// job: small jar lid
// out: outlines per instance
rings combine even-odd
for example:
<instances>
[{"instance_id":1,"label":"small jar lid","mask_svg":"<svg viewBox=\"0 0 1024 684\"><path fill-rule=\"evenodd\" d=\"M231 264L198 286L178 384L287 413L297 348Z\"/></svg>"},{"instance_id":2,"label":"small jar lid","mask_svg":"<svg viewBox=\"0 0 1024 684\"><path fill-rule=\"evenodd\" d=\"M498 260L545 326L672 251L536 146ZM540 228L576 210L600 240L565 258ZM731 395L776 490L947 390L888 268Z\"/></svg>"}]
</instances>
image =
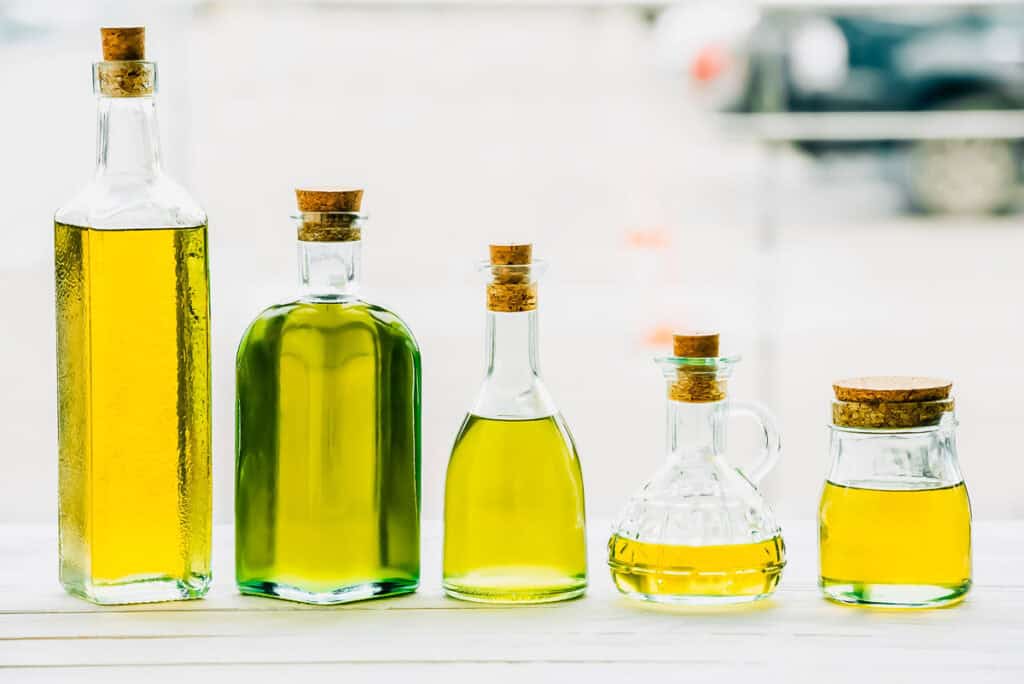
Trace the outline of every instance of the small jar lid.
<instances>
[{"instance_id":1,"label":"small jar lid","mask_svg":"<svg viewBox=\"0 0 1024 684\"><path fill-rule=\"evenodd\" d=\"M930 426L938 424L945 414L954 411L954 401L951 396L952 382L943 379L912 376L870 376L852 378L836 381L833 385L835 396L832 406L832 418L835 425L845 427L876 429L894 429Z\"/></svg>"}]
</instances>

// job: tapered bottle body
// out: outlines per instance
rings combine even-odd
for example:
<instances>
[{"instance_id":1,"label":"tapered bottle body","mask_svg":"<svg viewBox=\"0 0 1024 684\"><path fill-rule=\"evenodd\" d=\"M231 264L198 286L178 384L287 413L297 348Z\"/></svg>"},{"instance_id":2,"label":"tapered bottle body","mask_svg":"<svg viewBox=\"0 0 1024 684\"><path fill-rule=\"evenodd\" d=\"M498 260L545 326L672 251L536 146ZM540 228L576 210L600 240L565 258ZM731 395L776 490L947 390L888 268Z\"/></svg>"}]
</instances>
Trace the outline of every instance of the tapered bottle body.
<instances>
[{"instance_id":1,"label":"tapered bottle body","mask_svg":"<svg viewBox=\"0 0 1024 684\"><path fill-rule=\"evenodd\" d=\"M527 261L513 266L487 266L493 280L489 287L487 323L487 374L477 399L457 435L448 466L445 491L444 588L450 596L470 601L505 603L544 603L582 596L587 583L584 487L579 458L567 425L555 407L541 379L538 366L536 292L535 278L540 266Z\"/></svg>"},{"instance_id":2,"label":"tapered bottle body","mask_svg":"<svg viewBox=\"0 0 1024 684\"><path fill-rule=\"evenodd\" d=\"M211 496L209 309L206 215L199 206L161 171L152 86L113 91L98 77L99 113L97 168L93 181L73 201L56 213L54 234L57 329L60 581L69 592L99 603L128 603L202 597L209 588ZM129 68L156 76L152 62L100 62L96 70Z\"/></svg>"},{"instance_id":3,"label":"tapered bottle body","mask_svg":"<svg viewBox=\"0 0 1024 684\"><path fill-rule=\"evenodd\" d=\"M237 355L236 576L241 592L323 604L402 594L417 589L419 577L420 447L420 353L410 330L394 313L353 296L357 242L302 244L303 264L336 270L345 287L319 288L314 284L297 300L268 308L257 317L243 336ZM315 252L338 256L317 261Z\"/></svg>"}]
</instances>

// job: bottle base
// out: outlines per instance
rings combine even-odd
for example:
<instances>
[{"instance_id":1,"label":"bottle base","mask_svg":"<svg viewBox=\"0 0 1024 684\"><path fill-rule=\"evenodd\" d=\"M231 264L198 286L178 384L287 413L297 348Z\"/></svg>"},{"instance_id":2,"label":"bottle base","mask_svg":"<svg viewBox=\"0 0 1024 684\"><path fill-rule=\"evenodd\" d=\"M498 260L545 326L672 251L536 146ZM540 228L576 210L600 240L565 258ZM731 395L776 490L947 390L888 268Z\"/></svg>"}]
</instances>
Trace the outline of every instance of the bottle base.
<instances>
[{"instance_id":1,"label":"bottle base","mask_svg":"<svg viewBox=\"0 0 1024 684\"><path fill-rule=\"evenodd\" d=\"M571 600L583 596L586 590L586 580L568 586L548 587L490 587L470 586L449 582L444 582L443 587L445 592L449 597L470 602L494 604L543 604Z\"/></svg>"},{"instance_id":2,"label":"bottle base","mask_svg":"<svg viewBox=\"0 0 1024 684\"><path fill-rule=\"evenodd\" d=\"M211 585L211 575L194 575L185 580L165 577L137 578L120 582L100 583L88 581L74 582L62 582L64 589L70 594L99 605L118 605L200 599L206 595Z\"/></svg>"},{"instance_id":3,"label":"bottle base","mask_svg":"<svg viewBox=\"0 0 1024 684\"><path fill-rule=\"evenodd\" d=\"M238 590L245 595L259 596L315 605L336 605L372 599L393 597L415 592L418 588L418 580L382 580L350 585L327 591L314 592L291 585L268 581L253 581L238 583Z\"/></svg>"},{"instance_id":4,"label":"bottle base","mask_svg":"<svg viewBox=\"0 0 1024 684\"><path fill-rule=\"evenodd\" d=\"M691 595L669 594L651 594L628 591L621 591L626 598L665 605L686 606L722 606L747 604L765 599L771 596L773 592L751 595Z\"/></svg>"},{"instance_id":5,"label":"bottle base","mask_svg":"<svg viewBox=\"0 0 1024 684\"><path fill-rule=\"evenodd\" d=\"M831 601L847 605L857 605L898 608L930 608L954 605L963 601L971 585L970 579L954 584L902 584L862 583L821 578L818 583L824 596Z\"/></svg>"}]
</instances>

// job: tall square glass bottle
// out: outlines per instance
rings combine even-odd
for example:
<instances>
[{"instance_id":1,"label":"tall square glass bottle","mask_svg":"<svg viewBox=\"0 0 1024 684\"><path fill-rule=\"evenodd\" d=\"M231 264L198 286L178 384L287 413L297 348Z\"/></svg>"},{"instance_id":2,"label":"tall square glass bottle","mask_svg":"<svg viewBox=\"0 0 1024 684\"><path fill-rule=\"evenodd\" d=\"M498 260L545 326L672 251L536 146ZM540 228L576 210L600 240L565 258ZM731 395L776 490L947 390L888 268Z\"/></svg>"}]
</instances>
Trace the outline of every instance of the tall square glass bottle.
<instances>
[{"instance_id":1,"label":"tall square glass bottle","mask_svg":"<svg viewBox=\"0 0 1024 684\"><path fill-rule=\"evenodd\" d=\"M98 603L126 603L202 597L210 584L211 482L209 320L206 214L162 169L155 102L156 64L145 60L144 28L102 29L103 61L94 65L94 88L98 98L97 158L94 178L71 202L56 212L54 236L56 291L59 467L59 580L69 592Z\"/></svg>"}]
</instances>

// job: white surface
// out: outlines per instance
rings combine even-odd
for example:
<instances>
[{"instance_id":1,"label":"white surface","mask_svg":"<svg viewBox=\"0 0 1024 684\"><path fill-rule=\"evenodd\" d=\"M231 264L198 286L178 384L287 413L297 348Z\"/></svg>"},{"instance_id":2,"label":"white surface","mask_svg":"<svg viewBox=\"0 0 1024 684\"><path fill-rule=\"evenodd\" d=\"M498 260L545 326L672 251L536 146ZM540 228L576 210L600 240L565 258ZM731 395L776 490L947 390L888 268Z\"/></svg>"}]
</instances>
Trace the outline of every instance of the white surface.
<instances>
[{"instance_id":1,"label":"white surface","mask_svg":"<svg viewBox=\"0 0 1024 684\"><path fill-rule=\"evenodd\" d=\"M776 597L749 608L669 609L628 602L615 592L603 561L607 524L591 523L591 589L581 600L539 607L485 607L444 598L439 589L439 525L426 525L423 589L413 596L325 608L237 595L232 584L231 529L217 528L214 588L203 601L101 609L63 594L56 581L55 545L52 528L0 526L0 682L104 681L108 682L253 681L391 681L502 682L537 681L640 682L644 681L775 682L1018 682L1024 680L1024 581L1022 577L1024 522L982 523L975 526L975 586L965 603L953 608L928 611L867 610L834 605L821 599L816 588L815 529L811 522L783 526L790 559Z\"/></svg>"}]
</instances>

